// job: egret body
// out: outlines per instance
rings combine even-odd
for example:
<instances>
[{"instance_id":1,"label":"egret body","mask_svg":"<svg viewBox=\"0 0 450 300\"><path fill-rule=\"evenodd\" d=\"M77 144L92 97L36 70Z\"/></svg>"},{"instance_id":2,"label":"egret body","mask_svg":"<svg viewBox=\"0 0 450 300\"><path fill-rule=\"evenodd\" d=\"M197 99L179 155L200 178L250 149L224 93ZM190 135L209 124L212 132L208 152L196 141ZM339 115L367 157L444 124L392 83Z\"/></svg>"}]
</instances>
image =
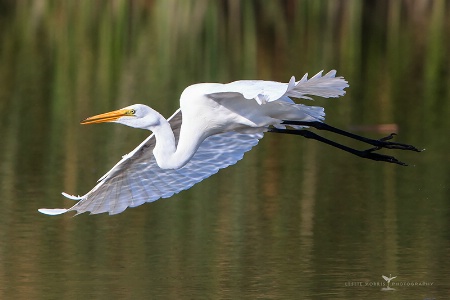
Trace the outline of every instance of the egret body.
<instances>
[{"instance_id":1,"label":"egret body","mask_svg":"<svg viewBox=\"0 0 450 300\"><path fill-rule=\"evenodd\" d=\"M167 120L159 113L146 105L136 104L114 111L87 118L80 123L91 124L105 122L113 122L148 130L153 133L130 153L124 156L112 169L99 179L98 184L89 192L82 196L62 195L79 202L67 209L38 209L42 214L55 215L71 211L82 212L118 214L128 207L133 207L162 198L166 198L186 189L215 173L219 170L235 163L261 139L265 132L285 133L299 135L317 140L364 158L406 165L393 157L376 153L378 149L385 148L419 151L414 146L386 141L394 135L378 140L368 139L333 127L323 123L325 114L323 108L295 103L291 98L311 99L310 96L337 97L344 95L347 82L344 78L334 76L337 72L333 70L324 75L320 72L308 80L307 74L297 82L293 76L288 83L257 80L240 80L228 84L212 83L203 83L191 85L184 90L180 98L180 108ZM306 129L309 127L330 131L373 145L373 148L361 151L342 145L324 138Z\"/></svg>"}]
</instances>

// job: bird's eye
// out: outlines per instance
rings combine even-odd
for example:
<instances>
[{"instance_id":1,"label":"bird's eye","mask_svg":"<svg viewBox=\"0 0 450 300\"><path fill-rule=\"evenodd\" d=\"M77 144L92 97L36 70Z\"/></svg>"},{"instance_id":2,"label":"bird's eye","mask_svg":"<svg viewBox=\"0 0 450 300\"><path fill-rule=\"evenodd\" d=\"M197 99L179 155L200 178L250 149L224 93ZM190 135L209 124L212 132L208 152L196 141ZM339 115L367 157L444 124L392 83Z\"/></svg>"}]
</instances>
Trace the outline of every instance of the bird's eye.
<instances>
[{"instance_id":1,"label":"bird's eye","mask_svg":"<svg viewBox=\"0 0 450 300\"><path fill-rule=\"evenodd\" d=\"M129 116L130 115L134 115L136 113L135 109L132 109L128 111Z\"/></svg>"}]
</instances>

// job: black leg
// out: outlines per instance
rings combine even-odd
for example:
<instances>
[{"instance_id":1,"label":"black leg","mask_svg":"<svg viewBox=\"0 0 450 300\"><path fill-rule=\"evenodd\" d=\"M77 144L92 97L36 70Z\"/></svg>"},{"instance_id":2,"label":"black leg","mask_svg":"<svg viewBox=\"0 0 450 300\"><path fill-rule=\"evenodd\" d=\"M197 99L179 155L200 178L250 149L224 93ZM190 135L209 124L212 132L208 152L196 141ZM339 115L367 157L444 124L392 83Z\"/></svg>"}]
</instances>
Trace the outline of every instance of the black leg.
<instances>
[{"instance_id":1,"label":"black leg","mask_svg":"<svg viewBox=\"0 0 450 300\"><path fill-rule=\"evenodd\" d=\"M297 125L313 127L320 130L324 130L328 131L351 138L374 146L376 147L366 150L370 152L378 150L382 148L393 149L408 150L412 151L421 152L422 151L411 145L393 142L387 142L391 139L396 135L393 133L378 140L368 138L348 132L321 122L316 121L314 122L296 121L284 120L281 124L288 125Z\"/></svg>"},{"instance_id":2,"label":"black leg","mask_svg":"<svg viewBox=\"0 0 450 300\"><path fill-rule=\"evenodd\" d=\"M374 148L368 150L360 151L338 143L325 138L310 131L306 130L295 130L285 129L269 128L268 132L282 133L289 134L300 135L306 138L317 140L324 143L355 155L364 158L379 161L381 161L398 164L404 166L408 165L404 163L391 156L375 153L372 151L379 150ZM299 124L292 124L295 125L301 125Z\"/></svg>"}]
</instances>

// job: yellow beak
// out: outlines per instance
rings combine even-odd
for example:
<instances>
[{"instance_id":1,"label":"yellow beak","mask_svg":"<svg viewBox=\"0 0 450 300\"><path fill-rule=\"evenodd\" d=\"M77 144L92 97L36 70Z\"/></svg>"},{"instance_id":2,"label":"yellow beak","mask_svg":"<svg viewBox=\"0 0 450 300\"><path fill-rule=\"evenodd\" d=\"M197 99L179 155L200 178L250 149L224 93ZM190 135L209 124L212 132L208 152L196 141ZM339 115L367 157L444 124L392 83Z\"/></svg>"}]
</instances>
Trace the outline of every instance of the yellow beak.
<instances>
[{"instance_id":1,"label":"yellow beak","mask_svg":"<svg viewBox=\"0 0 450 300\"><path fill-rule=\"evenodd\" d=\"M80 122L82 124L91 124L115 121L121 117L125 116L129 116L132 115L128 109L121 109L117 110L101 114L89 117L85 119Z\"/></svg>"}]
</instances>

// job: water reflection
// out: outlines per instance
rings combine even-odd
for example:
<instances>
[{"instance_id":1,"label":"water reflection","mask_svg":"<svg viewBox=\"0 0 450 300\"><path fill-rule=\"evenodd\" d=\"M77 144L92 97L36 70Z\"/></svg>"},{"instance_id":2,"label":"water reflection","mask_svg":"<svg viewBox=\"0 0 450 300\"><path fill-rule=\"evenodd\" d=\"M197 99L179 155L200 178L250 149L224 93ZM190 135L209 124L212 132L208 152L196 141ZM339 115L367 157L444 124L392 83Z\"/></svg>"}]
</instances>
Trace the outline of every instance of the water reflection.
<instances>
[{"instance_id":1,"label":"water reflection","mask_svg":"<svg viewBox=\"0 0 450 300\"><path fill-rule=\"evenodd\" d=\"M89 1L69 1L54 3L39 1L2 2L0 20L0 137L0 197L4 214L0 220L0 297L17 299L52 298L259 298L380 298L381 287L345 286L346 282L384 282L380 275L392 274L399 281L424 281L436 283L426 287L396 287L395 293L381 297L414 298L446 298L449 290L449 191L448 134L450 110L448 64L449 7L444 0L427 1L269 1L265 6L256 1L101 1L94 5ZM112 218L107 215L49 218L36 213L37 207L69 206L59 192L83 193L122 156L146 137L147 133L117 126L81 127L77 122L87 116L142 101L168 116L175 110L181 89L194 82L261 78L285 81L290 75L335 68L351 82L348 94L340 100L317 100L314 104L326 107L328 122L343 127L397 123L400 141L427 148L426 153L399 153L399 157L413 166L406 168L357 160L347 154L295 137L267 136L244 160L180 195L133 209Z\"/></svg>"}]
</instances>

